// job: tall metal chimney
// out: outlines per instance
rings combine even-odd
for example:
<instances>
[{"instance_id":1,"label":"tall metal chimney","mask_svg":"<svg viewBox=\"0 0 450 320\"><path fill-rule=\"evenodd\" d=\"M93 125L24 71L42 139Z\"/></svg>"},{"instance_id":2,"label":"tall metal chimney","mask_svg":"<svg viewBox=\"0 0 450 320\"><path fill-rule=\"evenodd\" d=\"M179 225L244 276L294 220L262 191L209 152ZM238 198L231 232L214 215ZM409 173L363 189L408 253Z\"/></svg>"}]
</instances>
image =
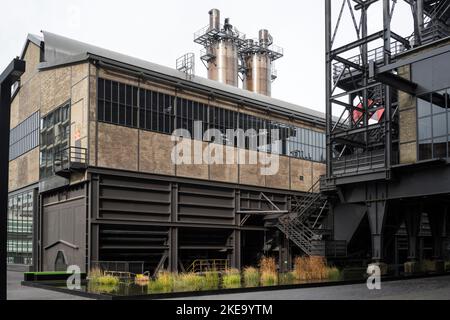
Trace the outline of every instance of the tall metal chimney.
<instances>
[{"instance_id":1,"label":"tall metal chimney","mask_svg":"<svg viewBox=\"0 0 450 320\"><path fill-rule=\"evenodd\" d=\"M273 40L268 30L264 29L259 31L259 40L248 40L245 47L241 52L241 54L245 70L244 73L244 89L264 95L271 96L271 84L276 78L273 68L273 62L283 56L283 50L273 45Z\"/></svg>"},{"instance_id":2,"label":"tall metal chimney","mask_svg":"<svg viewBox=\"0 0 450 320\"><path fill-rule=\"evenodd\" d=\"M203 45L204 49L201 54L201 58L207 66L209 79L237 87L238 83L239 48L244 42L245 36L237 31L230 23L227 17L223 26L220 23L220 11L216 8L209 11L210 22L208 26L202 29L194 35L194 41L199 44Z\"/></svg>"}]
</instances>

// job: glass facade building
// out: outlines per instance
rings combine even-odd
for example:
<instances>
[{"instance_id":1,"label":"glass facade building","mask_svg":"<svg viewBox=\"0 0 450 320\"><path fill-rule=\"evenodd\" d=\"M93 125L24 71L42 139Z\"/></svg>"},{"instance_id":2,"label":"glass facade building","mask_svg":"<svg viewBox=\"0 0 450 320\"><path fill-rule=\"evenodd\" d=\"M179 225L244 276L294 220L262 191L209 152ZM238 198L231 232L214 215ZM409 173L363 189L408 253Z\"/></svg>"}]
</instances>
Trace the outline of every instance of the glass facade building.
<instances>
[{"instance_id":1,"label":"glass facade building","mask_svg":"<svg viewBox=\"0 0 450 320\"><path fill-rule=\"evenodd\" d=\"M450 102L449 98L450 94L450 89L446 89L426 94L417 98L418 132L418 152L419 160L424 160L446 158L450 156Z\"/></svg>"},{"instance_id":2,"label":"glass facade building","mask_svg":"<svg viewBox=\"0 0 450 320\"><path fill-rule=\"evenodd\" d=\"M32 264L33 242L33 218L34 196L34 191L30 190L19 194L11 195L8 202L8 217L7 240L7 262L10 264L19 264L30 265Z\"/></svg>"}]
</instances>

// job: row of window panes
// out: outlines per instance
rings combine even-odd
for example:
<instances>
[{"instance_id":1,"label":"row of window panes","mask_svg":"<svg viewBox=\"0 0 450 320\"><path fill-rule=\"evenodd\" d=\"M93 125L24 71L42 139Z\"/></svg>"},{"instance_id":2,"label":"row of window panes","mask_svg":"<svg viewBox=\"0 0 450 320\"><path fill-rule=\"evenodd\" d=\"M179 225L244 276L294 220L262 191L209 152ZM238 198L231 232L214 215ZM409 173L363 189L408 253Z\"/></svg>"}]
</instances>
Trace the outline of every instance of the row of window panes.
<instances>
[{"instance_id":1,"label":"row of window panes","mask_svg":"<svg viewBox=\"0 0 450 320\"><path fill-rule=\"evenodd\" d=\"M33 232L33 191L30 191L18 194L9 197L8 202L8 218L7 241L8 252L7 253L8 258L7 259L8 263L31 264L32 260L32 248L33 244L32 240Z\"/></svg>"},{"instance_id":2,"label":"row of window panes","mask_svg":"<svg viewBox=\"0 0 450 320\"><path fill-rule=\"evenodd\" d=\"M53 160L57 154L68 147L69 147L70 133L70 102L53 111L41 119L41 128L40 132L41 136L40 147L40 177L43 178L53 175Z\"/></svg>"},{"instance_id":3,"label":"row of window panes","mask_svg":"<svg viewBox=\"0 0 450 320\"><path fill-rule=\"evenodd\" d=\"M420 96L417 100L418 126L419 154L419 160L423 160L449 157L450 153L449 147L450 135L450 102L449 98L450 94L450 90L442 90L439 91Z\"/></svg>"},{"instance_id":4,"label":"row of window panes","mask_svg":"<svg viewBox=\"0 0 450 320\"><path fill-rule=\"evenodd\" d=\"M132 127L169 134L173 133L174 129L187 129L193 138L202 140L202 136L195 136L194 123L198 121L203 121L203 132L207 129L217 129L221 131L223 143L236 145L236 141L228 141L226 137L227 129L235 130L239 128L245 131L253 129L258 133L262 130L267 130L268 135L266 145L261 144L261 138L259 142L259 150L269 151L285 155L319 161L325 161L325 134L308 129L295 127L226 109L182 98L177 98L175 107L175 96L152 91L100 78L98 82L98 120L104 122ZM271 130L278 129L280 142L272 141ZM246 136L245 147L251 149L250 138ZM210 142L216 139L207 137Z\"/></svg>"},{"instance_id":5,"label":"row of window panes","mask_svg":"<svg viewBox=\"0 0 450 320\"><path fill-rule=\"evenodd\" d=\"M10 142L9 159L12 160L18 157L35 148L39 145L39 112L36 112L17 126L10 131Z\"/></svg>"},{"instance_id":6,"label":"row of window panes","mask_svg":"<svg viewBox=\"0 0 450 320\"><path fill-rule=\"evenodd\" d=\"M450 89L442 90L435 92L422 95L417 99L417 103L418 117L421 118L421 117L433 115L446 112L446 110L450 108Z\"/></svg>"}]
</instances>

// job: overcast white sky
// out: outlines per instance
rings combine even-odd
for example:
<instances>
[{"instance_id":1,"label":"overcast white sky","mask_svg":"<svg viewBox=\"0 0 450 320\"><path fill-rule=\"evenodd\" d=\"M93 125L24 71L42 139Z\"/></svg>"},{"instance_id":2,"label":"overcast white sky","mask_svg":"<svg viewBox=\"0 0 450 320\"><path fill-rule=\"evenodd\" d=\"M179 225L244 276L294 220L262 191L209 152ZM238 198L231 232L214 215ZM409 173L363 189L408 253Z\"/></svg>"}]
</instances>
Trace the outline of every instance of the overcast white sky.
<instances>
[{"instance_id":1,"label":"overcast white sky","mask_svg":"<svg viewBox=\"0 0 450 320\"><path fill-rule=\"evenodd\" d=\"M170 67L174 67L176 58L187 52L194 52L196 56L196 75L205 76L207 72L199 59L200 46L193 42L193 33L208 24L208 10L215 7L221 10L222 18L229 17L233 25L250 38L255 38L259 29L268 28L273 37L275 44L284 48L286 56L277 62L278 78L273 85L273 97L324 112L325 92L325 76L324 0L166 0L162 1L116 0L39 0L22 0L20 1L1 1L0 10L3 14L0 23L0 70L4 69L11 59L20 54L25 40L28 33L39 34L40 30L45 30ZM404 35L411 34L410 9L400 0L395 15L393 30ZM356 37L350 19L344 19L336 44L351 41ZM381 11L374 9L369 17L371 31L379 31L382 23ZM335 10L339 9L340 0L334 0Z\"/></svg>"}]
</instances>

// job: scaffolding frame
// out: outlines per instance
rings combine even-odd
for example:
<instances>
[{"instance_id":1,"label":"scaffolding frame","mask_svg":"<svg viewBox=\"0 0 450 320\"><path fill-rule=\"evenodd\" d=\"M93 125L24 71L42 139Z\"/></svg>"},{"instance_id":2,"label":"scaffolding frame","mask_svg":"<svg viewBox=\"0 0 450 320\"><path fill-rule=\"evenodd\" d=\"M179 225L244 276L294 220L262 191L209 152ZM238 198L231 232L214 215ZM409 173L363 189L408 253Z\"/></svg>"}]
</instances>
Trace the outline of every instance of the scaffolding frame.
<instances>
[{"instance_id":1,"label":"scaffolding frame","mask_svg":"<svg viewBox=\"0 0 450 320\"><path fill-rule=\"evenodd\" d=\"M334 12L331 0L325 0L326 26L326 104L327 162L326 183L332 187L345 180L346 183L368 181L376 179L389 179L392 166L398 163L398 114L397 89L414 95L416 87L414 83L402 78L392 69L383 74L376 72L381 68L385 69L397 60L397 56L410 49L436 40L436 35L427 36L431 29L440 26L438 37L444 37L449 30L448 26L442 27L442 23L448 19L450 12L450 0L404 0L411 8L415 33L404 38L390 29L398 0L351 0L333 1L333 4L339 3L337 19L333 27ZM347 7L349 11L349 19L357 35L357 39L335 49L335 41L344 17L344 12ZM382 13L383 25L381 30L368 34L368 24L369 10L380 1L382 2ZM333 116L337 108L342 111L337 119ZM377 41L382 41L382 46L373 48ZM359 50L359 54L351 56L355 50ZM374 115L380 116L377 120L373 120ZM371 159L373 154L378 159ZM347 170L342 170L343 165ZM355 177L348 179L350 175Z\"/></svg>"}]
</instances>

